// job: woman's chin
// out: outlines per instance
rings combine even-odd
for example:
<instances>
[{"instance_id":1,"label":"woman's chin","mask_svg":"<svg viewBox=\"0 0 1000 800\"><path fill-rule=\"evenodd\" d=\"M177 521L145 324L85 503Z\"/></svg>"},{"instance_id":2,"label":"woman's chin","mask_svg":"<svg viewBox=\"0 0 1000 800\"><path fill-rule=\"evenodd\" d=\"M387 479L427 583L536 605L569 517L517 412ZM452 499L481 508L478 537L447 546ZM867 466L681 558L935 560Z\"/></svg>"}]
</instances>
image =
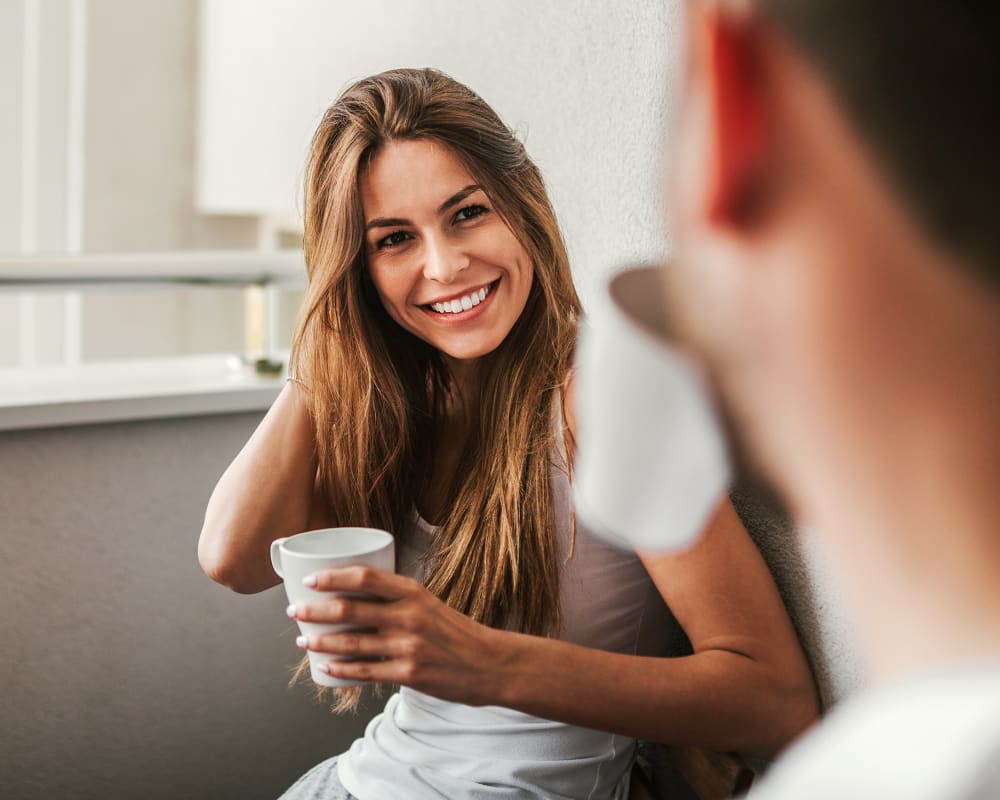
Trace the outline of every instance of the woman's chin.
<instances>
[{"instance_id":1,"label":"woman's chin","mask_svg":"<svg viewBox=\"0 0 1000 800\"><path fill-rule=\"evenodd\" d=\"M473 362L495 351L501 342L485 342L477 345L455 346L442 346L438 345L437 348L446 359L446 360L460 362Z\"/></svg>"},{"instance_id":2,"label":"woman's chin","mask_svg":"<svg viewBox=\"0 0 1000 800\"><path fill-rule=\"evenodd\" d=\"M496 349L492 348L490 349L456 350L450 349L439 349L446 361L467 364L474 362Z\"/></svg>"}]
</instances>

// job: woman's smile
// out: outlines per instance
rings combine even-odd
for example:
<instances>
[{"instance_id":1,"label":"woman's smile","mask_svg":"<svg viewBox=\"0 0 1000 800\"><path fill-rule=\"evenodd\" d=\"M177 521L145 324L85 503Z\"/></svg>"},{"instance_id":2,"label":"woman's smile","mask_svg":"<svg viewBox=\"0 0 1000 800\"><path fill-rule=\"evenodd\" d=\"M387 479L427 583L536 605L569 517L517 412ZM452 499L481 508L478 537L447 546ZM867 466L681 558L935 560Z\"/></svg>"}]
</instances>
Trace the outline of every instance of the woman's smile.
<instances>
[{"instance_id":1,"label":"woman's smile","mask_svg":"<svg viewBox=\"0 0 1000 800\"><path fill-rule=\"evenodd\" d=\"M494 281L474 288L445 296L418 306L440 324L463 324L479 318L491 304L502 279L498 278Z\"/></svg>"}]
</instances>

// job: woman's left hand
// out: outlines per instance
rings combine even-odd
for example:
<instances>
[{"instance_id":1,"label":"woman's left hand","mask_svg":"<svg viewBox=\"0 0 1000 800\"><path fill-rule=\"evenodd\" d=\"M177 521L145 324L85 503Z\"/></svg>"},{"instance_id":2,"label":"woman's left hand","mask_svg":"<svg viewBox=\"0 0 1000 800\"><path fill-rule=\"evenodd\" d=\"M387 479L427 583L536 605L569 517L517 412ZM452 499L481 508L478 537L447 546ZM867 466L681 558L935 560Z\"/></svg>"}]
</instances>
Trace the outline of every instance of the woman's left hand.
<instances>
[{"instance_id":1,"label":"woman's left hand","mask_svg":"<svg viewBox=\"0 0 1000 800\"><path fill-rule=\"evenodd\" d=\"M453 610L413 579L366 567L353 567L316 572L311 588L319 592L362 592L373 596L373 600L338 596L289 606L288 615L299 621L322 624L349 625L363 630L300 636L296 643L311 651L371 661L327 661L326 672L336 678L405 685L446 700L473 705L485 705L497 702L504 647L500 641L504 632L484 626Z\"/></svg>"}]
</instances>

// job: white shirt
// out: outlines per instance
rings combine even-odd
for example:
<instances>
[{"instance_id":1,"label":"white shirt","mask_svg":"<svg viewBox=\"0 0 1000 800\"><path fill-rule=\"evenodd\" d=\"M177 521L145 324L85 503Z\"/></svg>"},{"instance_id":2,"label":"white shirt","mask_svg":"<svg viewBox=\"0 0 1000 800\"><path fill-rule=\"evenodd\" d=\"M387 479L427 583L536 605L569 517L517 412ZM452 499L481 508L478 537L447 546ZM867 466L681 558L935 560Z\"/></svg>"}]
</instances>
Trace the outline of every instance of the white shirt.
<instances>
[{"instance_id":1,"label":"white shirt","mask_svg":"<svg viewBox=\"0 0 1000 800\"><path fill-rule=\"evenodd\" d=\"M383 713L374 718L364 733L338 761L338 776L346 789L361 800L508 800L534 798L549 800L625 800L636 741L628 737L550 721L499 706L475 707L440 700L405 687L390 698ZM673 620L653 582L635 553L610 546L578 524L573 557L566 561L559 579L563 627L560 639L608 651L640 655L665 655ZM414 514L413 527L397 544L397 562L401 573L421 578L418 559L437 530ZM555 525L562 556L569 555L572 496L566 475L556 466L552 474Z\"/></svg>"},{"instance_id":2,"label":"white shirt","mask_svg":"<svg viewBox=\"0 0 1000 800\"><path fill-rule=\"evenodd\" d=\"M749 800L849 800L875 798L882 800L1000 800L1000 662L918 675L895 684L866 690L839 705L813 730L792 747L748 794Z\"/></svg>"}]
</instances>

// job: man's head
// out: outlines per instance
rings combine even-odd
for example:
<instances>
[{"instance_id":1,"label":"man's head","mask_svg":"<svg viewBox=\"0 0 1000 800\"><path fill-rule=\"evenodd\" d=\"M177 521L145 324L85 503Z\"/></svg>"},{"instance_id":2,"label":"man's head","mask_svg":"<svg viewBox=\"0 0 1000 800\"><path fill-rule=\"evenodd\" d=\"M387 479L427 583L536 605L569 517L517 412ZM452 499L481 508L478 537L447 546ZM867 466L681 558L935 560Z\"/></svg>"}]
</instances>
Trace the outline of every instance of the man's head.
<instances>
[{"instance_id":1,"label":"man's head","mask_svg":"<svg viewBox=\"0 0 1000 800\"><path fill-rule=\"evenodd\" d=\"M839 496L863 506L912 487L936 454L945 460L958 428L995 425L1000 349L1000 234L991 194L1000 184L999 61L991 54L1000 14L985 3L878 0L760 0L756 3L692 1L688 5L685 91L671 153L670 204L678 258L670 277L670 300L684 338L703 356L726 408L752 455L799 512L810 515ZM999 453L984 466L997 471Z\"/></svg>"}]
</instances>

